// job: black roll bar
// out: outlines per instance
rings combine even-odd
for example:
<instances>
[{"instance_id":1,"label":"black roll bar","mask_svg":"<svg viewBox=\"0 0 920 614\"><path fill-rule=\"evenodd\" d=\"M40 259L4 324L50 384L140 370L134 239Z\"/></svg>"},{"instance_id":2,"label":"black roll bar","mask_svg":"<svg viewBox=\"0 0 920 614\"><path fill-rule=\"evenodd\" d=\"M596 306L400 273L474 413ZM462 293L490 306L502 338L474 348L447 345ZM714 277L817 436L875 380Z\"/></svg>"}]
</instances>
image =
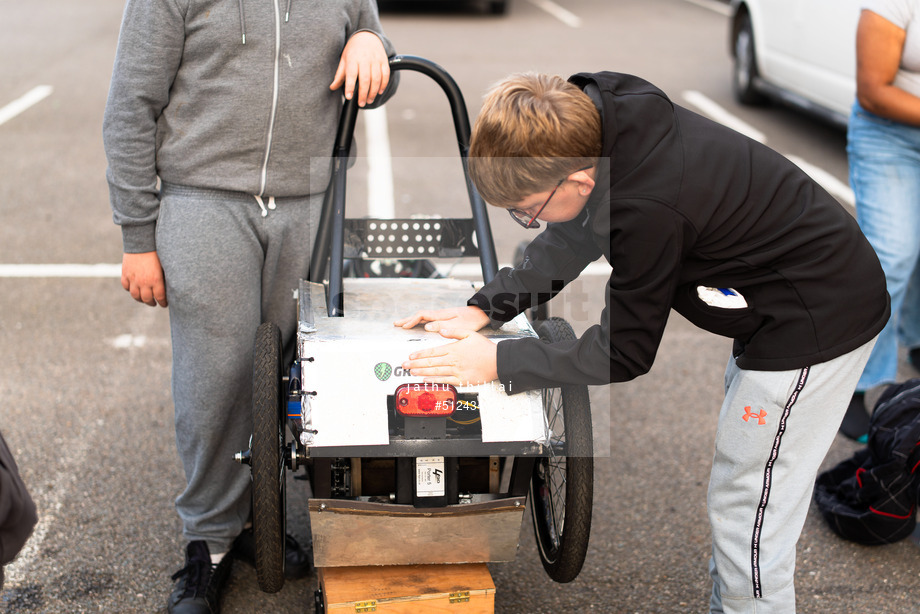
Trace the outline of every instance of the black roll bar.
<instances>
[{"instance_id":1,"label":"black roll bar","mask_svg":"<svg viewBox=\"0 0 920 614\"><path fill-rule=\"evenodd\" d=\"M356 96L344 104L336 135L332 166L332 178L324 199L318 232L311 259L310 281L323 281L328 262L329 278L327 300L327 310L330 317L344 316L343 301L345 198L347 169L358 109ZM478 244L483 280L487 283L493 279L498 270L496 253L485 204L469 177L468 161L471 127L464 99L456 82L443 68L424 58L398 54L389 60L391 71L410 70L422 73L433 79L445 93L450 104L465 181L471 206L473 223Z\"/></svg>"}]
</instances>

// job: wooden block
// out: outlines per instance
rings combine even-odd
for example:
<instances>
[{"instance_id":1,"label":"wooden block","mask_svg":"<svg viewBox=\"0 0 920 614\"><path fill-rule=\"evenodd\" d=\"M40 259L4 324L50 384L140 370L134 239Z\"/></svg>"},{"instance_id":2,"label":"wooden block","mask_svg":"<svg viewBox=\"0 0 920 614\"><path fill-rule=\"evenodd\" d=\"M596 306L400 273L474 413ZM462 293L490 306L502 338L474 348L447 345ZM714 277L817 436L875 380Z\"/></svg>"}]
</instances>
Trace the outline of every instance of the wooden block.
<instances>
[{"instance_id":1,"label":"wooden block","mask_svg":"<svg viewBox=\"0 0 920 614\"><path fill-rule=\"evenodd\" d=\"M324 568L319 570L319 581L323 594L325 611L330 614L370 612L385 614L448 614L452 613L473 614L492 614L494 610L494 585L486 564L348 567Z\"/></svg>"}]
</instances>

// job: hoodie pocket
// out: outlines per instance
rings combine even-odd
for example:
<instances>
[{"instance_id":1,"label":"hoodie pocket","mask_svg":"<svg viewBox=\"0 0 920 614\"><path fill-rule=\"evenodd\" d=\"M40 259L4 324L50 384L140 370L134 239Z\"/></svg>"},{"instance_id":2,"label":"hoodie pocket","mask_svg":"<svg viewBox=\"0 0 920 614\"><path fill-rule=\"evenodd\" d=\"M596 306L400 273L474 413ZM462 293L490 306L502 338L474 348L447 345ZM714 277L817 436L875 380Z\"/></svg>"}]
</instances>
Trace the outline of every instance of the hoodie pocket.
<instances>
[{"instance_id":1,"label":"hoodie pocket","mask_svg":"<svg viewBox=\"0 0 920 614\"><path fill-rule=\"evenodd\" d=\"M710 305L701 298L699 288L701 283L691 283L679 287L674 302L674 309L695 325L705 330L727 337L743 340L748 339L761 325L753 307L745 301L745 306L732 307Z\"/></svg>"}]
</instances>

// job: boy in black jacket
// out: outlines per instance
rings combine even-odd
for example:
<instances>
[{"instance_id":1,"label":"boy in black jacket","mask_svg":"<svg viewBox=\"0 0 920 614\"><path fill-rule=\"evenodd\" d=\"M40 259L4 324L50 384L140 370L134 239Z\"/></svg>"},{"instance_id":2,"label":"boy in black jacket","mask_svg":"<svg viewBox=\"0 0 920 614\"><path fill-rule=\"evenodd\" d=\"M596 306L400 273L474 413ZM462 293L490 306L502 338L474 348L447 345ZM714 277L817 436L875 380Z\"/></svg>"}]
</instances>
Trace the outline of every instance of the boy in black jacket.
<instances>
[{"instance_id":1,"label":"boy in black jacket","mask_svg":"<svg viewBox=\"0 0 920 614\"><path fill-rule=\"evenodd\" d=\"M711 612L795 612L794 550L807 512L816 472L834 437L865 361L890 312L884 277L875 254L849 213L792 163L770 149L672 103L662 91L638 77L615 73L577 74L569 80L538 74L513 75L488 94L474 131L470 155L470 175L487 203L506 208L518 223L536 229L542 219L548 226L528 247L520 267L503 270L462 308L420 312L395 324L408 328L421 324L459 342L413 354L403 366L432 382L459 384L497 379L512 393L569 383L604 384L629 380L650 370L671 308L702 328L736 340L727 369L708 499L713 540ZM613 268L600 321L574 342L546 344L534 339L509 340L496 345L472 331L498 325L556 292L602 254Z\"/></svg>"}]
</instances>

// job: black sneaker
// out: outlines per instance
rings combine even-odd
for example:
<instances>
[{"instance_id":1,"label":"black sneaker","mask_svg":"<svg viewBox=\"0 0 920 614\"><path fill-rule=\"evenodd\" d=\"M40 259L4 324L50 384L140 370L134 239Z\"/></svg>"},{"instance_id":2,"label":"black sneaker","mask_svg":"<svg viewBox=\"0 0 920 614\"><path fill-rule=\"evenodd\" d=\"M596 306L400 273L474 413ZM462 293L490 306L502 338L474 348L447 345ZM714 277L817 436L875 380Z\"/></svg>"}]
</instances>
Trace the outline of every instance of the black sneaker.
<instances>
[{"instance_id":1,"label":"black sneaker","mask_svg":"<svg viewBox=\"0 0 920 614\"><path fill-rule=\"evenodd\" d=\"M219 564L212 564L208 547L205 541L191 541L187 547L185 567L174 574L172 579L177 581L168 602L168 613L173 614L219 614L221 594L231 571L233 557L229 553L225 555Z\"/></svg>"},{"instance_id":2,"label":"black sneaker","mask_svg":"<svg viewBox=\"0 0 920 614\"><path fill-rule=\"evenodd\" d=\"M909 350L908 355L909 362L912 364L915 369L920 370L920 347L916 347Z\"/></svg>"},{"instance_id":3,"label":"black sneaker","mask_svg":"<svg viewBox=\"0 0 920 614\"><path fill-rule=\"evenodd\" d=\"M855 392L852 397L841 425L839 429L842 434L851 439L860 443L866 443L870 420L870 417L865 405L865 396L863 392Z\"/></svg>"},{"instance_id":4,"label":"black sneaker","mask_svg":"<svg viewBox=\"0 0 920 614\"><path fill-rule=\"evenodd\" d=\"M291 535L285 535L285 552L284 575L286 579L300 579L308 576L313 572L312 555L312 547L303 548ZM232 546L231 553L237 558L255 567L255 540L252 528L243 531L237 538Z\"/></svg>"}]
</instances>

